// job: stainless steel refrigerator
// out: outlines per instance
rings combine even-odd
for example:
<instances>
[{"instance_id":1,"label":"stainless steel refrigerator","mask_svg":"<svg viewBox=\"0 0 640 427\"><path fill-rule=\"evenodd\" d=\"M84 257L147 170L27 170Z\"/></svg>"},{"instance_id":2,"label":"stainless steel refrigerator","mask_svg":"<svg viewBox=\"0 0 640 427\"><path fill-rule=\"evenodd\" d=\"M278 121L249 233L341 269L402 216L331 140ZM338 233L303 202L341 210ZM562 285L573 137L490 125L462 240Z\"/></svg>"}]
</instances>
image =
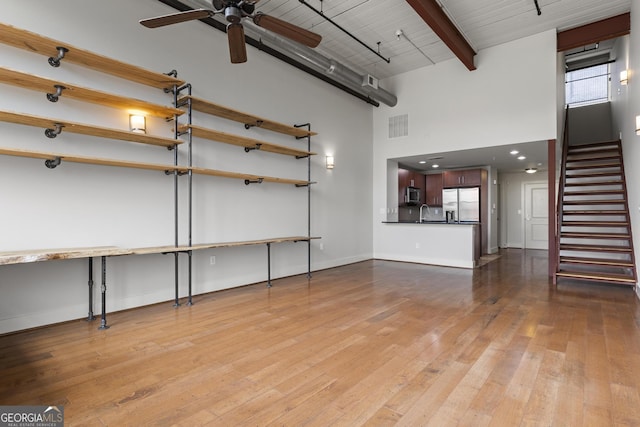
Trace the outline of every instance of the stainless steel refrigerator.
<instances>
[{"instance_id":1,"label":"stainless steel refrigerator","mask_svg":"<svg viewBox=\"0 0 640 427\"><path fill-rule=\"evenodd\" d=\"M446 220L451 221L451 215L447 212L453 212L453 222L480 222L480 191L479 187L471 187L467 188L443 189L443 211Z\"/></svg>"}]
</instances>

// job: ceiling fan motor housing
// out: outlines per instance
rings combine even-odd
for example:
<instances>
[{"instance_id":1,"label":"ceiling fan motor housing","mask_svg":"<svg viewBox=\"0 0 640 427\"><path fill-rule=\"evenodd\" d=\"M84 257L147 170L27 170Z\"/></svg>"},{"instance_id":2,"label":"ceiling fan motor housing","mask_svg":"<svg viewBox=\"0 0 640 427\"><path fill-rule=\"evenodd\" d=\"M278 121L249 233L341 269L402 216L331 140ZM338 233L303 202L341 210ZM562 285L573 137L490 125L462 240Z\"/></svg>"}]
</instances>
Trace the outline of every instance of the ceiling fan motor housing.
<instances>
[{"instance_id":1,"label":"ceiling fan motor housing","mask_svg":"<svg viewBox=\"0 0 640 427\"><path fill-rule=\"evenodd\" d=\"M242 17L242 15L240 9L234 6L228 6L225 10L225 20L231 23L239 23Z\"/></svg>"}]
</instances>

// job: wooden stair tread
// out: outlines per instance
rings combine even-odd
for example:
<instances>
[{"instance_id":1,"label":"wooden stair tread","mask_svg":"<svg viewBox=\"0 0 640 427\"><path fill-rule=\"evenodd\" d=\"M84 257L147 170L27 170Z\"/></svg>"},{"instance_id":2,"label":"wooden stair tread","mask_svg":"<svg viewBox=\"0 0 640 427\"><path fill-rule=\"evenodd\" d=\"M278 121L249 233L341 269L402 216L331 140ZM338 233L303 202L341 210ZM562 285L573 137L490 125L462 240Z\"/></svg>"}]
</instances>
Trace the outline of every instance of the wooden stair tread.
<instances>
[{"instance_id":1,"label":"wooden stair tread","mask_svg":"<svg viewBox=\"0 0 640 427\"><path fill-rule=\"evenodd\" d=\"M583 187L588 186L586 187L595 186L593 187L612 185L610 186L617 185L621 185L625 182L622 180L610 180L606 181L586 182L578 182L566 183L564 188L569 187Z\"/></svg>"},{"instance_id":2,"label":"wooden stair tread","mask_svg":"<svg viewBox=\"0 0 640 427\"><path fill-rule=\"evenodd\" d=\"M620 154L614 154L612 155L587 156L581 157L575 157L567 158L567 163L583 163L600 161L607 160L618 160L618 164L620 159Z\"/></svg>"},{"instance_id":3,"label":"wooden stair tread","mask_svg":"<svg viewBox=\"0 0 640 427\"><path fill-rule=\"evenodd\" d=\"M626 221L562 221L562 226L583 227L625 227L629 225L629 222L625 220Z\"/></svg>"},{"instance_id":4,"label":"wooden stair tread","mask_svg":"<svg viewBox=\"0 0 640 427\"><path fill-rule=\"evenodd\" d=\"M598 149L594 149L587 151L576 151L572 152L570 149L568 152L567 157L572 159L577 158L585 158L583 157L589 158L594 155L610 155L607 153L615 153L615 155L619 157L621 151L619 145L614 147L606 147Z\"/></svg>"},{"instance_id":5,"label":"wooden stair tread","mask_svg":"<svg viewBox=\"0 0 640 427\"><path fill-rule=\"evenodd\" d=\"M8 25L0 23L0 42L15 47L50 57L57 57L58 53L57 47L64 47L68 49L61 63L68 62L72 63L134 82L162 89L170 88L183 85L185 81L164 74L151 71L85 50L77 48L70 44L59 41L25 30Z\"/></svg>"},{"instance_id":6,"label":"wooden stair tread","mask_svg":"<svg viewBox=\"0 0 640 427\"><path fill-rule=\"evenodd\" d=\"M636 282L635 278L631 276L619 274L609 273L604 273L586 272L565 270L562 270L556 273L556 275L562 277L605 282L624 283L633 284Z\"/></svg>"},{"instance_id":7,"label":"wooden stair tread","mask_svg":"<svg viewBox=\"0 0 640 427\"><path fill-rule=\"evenodd\" d=\"M598 258L576 257L560 256L560 263L567 263L587 265L596 265L616 267L629 268L635 267L633 261Z\"/></svg>"},{"instance_id":8,"label":"wooden stair tread","mask_svg":"<svg viewBox=\"0 0 640 427\"><path fill-rule=\"evenodd\" d=\"M566 177L568 179L573 179L596 178L602 178L614 176L621 176L622 174L621 170L616 171L597 171L586 173L581 173L567 174Z\"/></svg>"},{"instance_id":9,"label":"wooden stair tread","mask_svg":"<svg viewBox=\"0 0 640 427\"><path fill-rule=\"evenodd\" d=\"M597 169L614 168L619 168L622 164L619 162L609 162L605 163L596 163L584 165L574 165L570 166L568 165L564 168L568 171Z\"/></svg>"},{"instance_id":10,"label":"wooden stair tread","mask_svg":"<svg viewBox=\"0 0 640 427\"><path fill-rule=\"evenodd\" d=\"M164 118L171 118L175 115L180 115L185 112L179 108L167 107L141 100L112 94L38 76L32 75L9 69L0 67L0 82L28 89L55 94L57 85L65 87L59 98L69 98L115 108L132 109L148 115Z\"/></svg>"},{"instance_id":11,"label":"wooden stair tread","mask_svg":"<svg viewBox=\"0 0 640 427\"><path fill-rule=\"evenodd\" d=\"M62 133L67 132L126 141L146 144L167 147L172 147L184 141L174 139L148 135L115 129L60 120L36 116L22 113L18 113L6 111L0 111L0 121L49 129L55 129L57 124L63 125Z\"/></svg>"},{"instance_id":12,"label":"wooden stair tread","mask_svg":"<svg viewBox=\"0 0 640 427\"><path fill-rule=\"evenodd\" d=\"M626 210L563 210L563 215L577 215L602 216L620 215L627 216Z\"/></svg>"},{"instance_id":13,"label":"wooden stair tread","mask_svg":"<svg viewBox=\"0 0 640 427\"><path fill-rule=\"evenodd\" d=\"M561 203L564 205L611 205L622 204L627 201L624 199L616 199L612 200L565 200Z\"/></svg>"},{"instance_id":14,"label":"wooden stair tread","mask_svg":"<svg viewBox=\"0 0 640 427\"><path fill-rule=\"evenodd\" d=\"M620 140L611 140L609 141L605 141L590 143L581 144L573 145L568 145L568 151L571 152L571 151L588 149L597 148L601 148L607 146L620 146Z\"/></svg>"},{"instance_id":15,"label":"wooden stair tread","mask_svg":"<svg viewBox=\"0 0 640 427\"><path fill-rule=\"evenodd\" d=\"M575 251L596 251L601 252L620 253L624 253L631 252L631 248L629 247L618 246L600 245L576 244L572 244L560 243L560 250Z\"/></svg>"},{"instance_id":16,"label":"wooden stair tread","mask_svg":"<svg viewBox=\"0 0 640 427\"><path fill-rule=\"evenodd\" d=\"M622 189L607 189L605 190L592 190L566 191L564 193L565 196L572 196L593 195L616 195L625 194L625 191Z\"/></svg>"},{"instance_id":17,"label":"wooden stair tread","mask_svg":"<svg viewBox=\"0 0 640 427\"><path fill-rule=\"evenodd\" d=\"M183 125L179 127L180 132L185 132L190 128L194 136L208 139L228 144L254 149L259 146L259 150L269 152L297 157L307 157L317 153L287 147L285 146L265 142L255 139L231 134L194 125Z\"/></svg>"},{"instance_id":18,"label":"wooden stair tread","mask_svg":"<svg viewBox=\"0 0 640 427\"><path fill-rule=\"evenodd\" d=\"M252 114L239 111L192 96L180 97L179 103L181 104L190 100L193 109L202 112L244 124L246 126L258 127L272 131L296 137L304 137L317 135L317 133L308 131L308 130L266 119Z\"/></svg>"},{"instance_id":19,"label":"wooden stair tread","mask_svg":"<svg viewBox=\"0 0 640 427\"><path fill-rule=\"evenodd\" d=\"M577 238L610 239L628 239L631 237L627 234L621 233L585 232L561 232L560 237L571 238Z\"/></svg>"}]
</instances>

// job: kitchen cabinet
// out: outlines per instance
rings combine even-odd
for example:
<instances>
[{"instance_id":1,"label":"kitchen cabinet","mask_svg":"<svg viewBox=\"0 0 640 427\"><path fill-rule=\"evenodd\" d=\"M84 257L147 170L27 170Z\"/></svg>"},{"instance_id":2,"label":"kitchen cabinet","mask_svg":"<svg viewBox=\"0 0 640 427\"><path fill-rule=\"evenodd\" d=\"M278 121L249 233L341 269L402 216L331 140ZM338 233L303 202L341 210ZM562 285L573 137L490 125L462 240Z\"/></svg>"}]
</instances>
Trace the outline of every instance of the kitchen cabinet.
<instances>
[{"instance_id":1,"label":"kitchen cabinet","mask_svg":"<svg viewBox=\"0 0 640 427\"><path fill-rule=\"evenodd\" d=\"M425 203L430 206L442 206L443 175L441 172L436 174L429 174L425 176L425 182L426 194Z\"/></svg>"},{"instance_id":2,"label":"kitchen cabinet","mask_svg":"<svg viewBox=\"0 0 640 427\"><path fill-rule=\"evenodd\" d=\"M480 186L482 183L482 175L483 169L470 169L466 170L455 170L443 172L443 188L467 187L472 186Z\"/></svg>"},{"instance_id":3,"label":"kitchen cabinet","mask_svg":"<svg viewBox=\"0 0 640 427\"><path fill-rule=\"evenodd\" d=\"M407 206L406 199L406 187L414 187L420 189L420 198L421 204L425 199L425 175L419 172L407 169L399 168L398 171L398 202L399 206Z\"/></svg>"}]
</instances>

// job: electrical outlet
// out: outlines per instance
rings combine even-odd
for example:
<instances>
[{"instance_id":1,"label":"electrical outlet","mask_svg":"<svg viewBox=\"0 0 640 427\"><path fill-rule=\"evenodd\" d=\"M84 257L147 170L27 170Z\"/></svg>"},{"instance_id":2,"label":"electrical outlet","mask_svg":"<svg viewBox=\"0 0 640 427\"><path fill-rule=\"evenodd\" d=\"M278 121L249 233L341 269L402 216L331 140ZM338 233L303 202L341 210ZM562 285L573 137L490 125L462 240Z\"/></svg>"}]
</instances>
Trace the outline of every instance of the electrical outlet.
<instances>
[{"instance_id":1,"label":"electrical outlet","mask_svg":"<svg viewBox=\"0 0 640 427\"><path fill-rule=\"evenodd\" d=\"M216 257L214 256L210 256L210 265L215 265L216 263Z\"/></svg>"},{"instance_id":2,"label":"electrical outlet","mask_svg":"<svg viewBox=\"0 0 640 427\"><path fill-rule=\"evenodd\" d=\"M321 251L324 250L324 246L323 243L320 243L319 246L319 248Z\"/></svg>"},{"instance_id":3,"label":"electrical outlet","mask_svg":"<svg viewBox=\"0 0 640 427\"><path fill-rule=\"evenodd\" d=\"M420 249L420 243L416 243L415 245L416 249Z\"/></svg>"}]
</instances>

